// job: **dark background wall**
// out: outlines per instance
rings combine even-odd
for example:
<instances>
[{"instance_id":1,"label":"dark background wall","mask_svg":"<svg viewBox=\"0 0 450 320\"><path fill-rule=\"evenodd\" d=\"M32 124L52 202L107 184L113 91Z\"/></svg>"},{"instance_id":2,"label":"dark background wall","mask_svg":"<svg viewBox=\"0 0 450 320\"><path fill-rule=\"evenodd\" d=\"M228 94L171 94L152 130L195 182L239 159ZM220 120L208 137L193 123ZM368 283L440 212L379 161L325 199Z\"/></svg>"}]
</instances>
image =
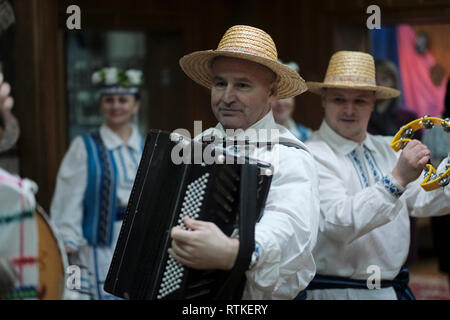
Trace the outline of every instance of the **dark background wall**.
<instances>
[{"instance_id":1,"label":"dark background wall","mask_svg":"<svg viewBox=\"0 0 450 320\"><path fill-rule=\"evenodd\" d=\"M377 3L382 9L382 23L447 23L450 16L450 1L437 0L355 1L320 0L315 1L223 0L196 1L78 0L13 0L17 22L9 34L0 38L1 59L8 63L5 72L13 84L16 103L15 111L23 131L16 151L20 165L20 174L36 181L39 186L38 201L47 211L54 190L56 175L62 158L68 146L68 122L65 92L65 74L67 62L64 58L66 23L66 8L73 4L80 6L82 13L82 31L91 28L110 30L138 30L147 32L150 39L170 36L173 41L166 41L158 50L149 52L149 74L153 76L146 82L150 97L148 127L169 130L183 127L193 131L193 120L202 120L204 127L215 125L215 120L209 108L209 93L186 77L178 66L178 59L183 55L197 50L214 49L227 28L235 24L249 24L263 29L271 35L277 45L279 56L283 61L295 61L299 64L301 75L307 80L322 80L330 55L337 49L369 50L366 7ZM318 97L307 92L296 99L297 104L294 119L317 130L323 116ZM175 80L169 86L161 84L161 71L168 68Z\"/></svg>"}]
</instances>

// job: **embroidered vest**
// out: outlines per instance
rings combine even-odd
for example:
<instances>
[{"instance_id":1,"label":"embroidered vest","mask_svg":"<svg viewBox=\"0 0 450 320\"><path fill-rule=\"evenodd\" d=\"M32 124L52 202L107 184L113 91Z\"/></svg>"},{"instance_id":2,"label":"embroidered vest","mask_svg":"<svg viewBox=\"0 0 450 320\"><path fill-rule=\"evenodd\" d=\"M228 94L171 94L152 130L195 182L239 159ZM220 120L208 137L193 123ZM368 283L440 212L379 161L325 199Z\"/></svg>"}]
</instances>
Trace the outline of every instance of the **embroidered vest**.
<instances>
[{"instance_id":1,"label":"embroidered vest","mask_svg":"<svg viewBox=\"0 0 450 320\"><path fill-rule=\"evenodd\" d=\"M108 151L101 138L98 130L94 132L83 136L83 138L87 152L88 169L87 186L84 197L83 207L84 211L83 220L83 235L90 245L101 246L108 246L112 244L113 229L116 218L117 207L116 194L118 176L116 164L113 156L112 151Z\"/></svg>"}]
</instances>

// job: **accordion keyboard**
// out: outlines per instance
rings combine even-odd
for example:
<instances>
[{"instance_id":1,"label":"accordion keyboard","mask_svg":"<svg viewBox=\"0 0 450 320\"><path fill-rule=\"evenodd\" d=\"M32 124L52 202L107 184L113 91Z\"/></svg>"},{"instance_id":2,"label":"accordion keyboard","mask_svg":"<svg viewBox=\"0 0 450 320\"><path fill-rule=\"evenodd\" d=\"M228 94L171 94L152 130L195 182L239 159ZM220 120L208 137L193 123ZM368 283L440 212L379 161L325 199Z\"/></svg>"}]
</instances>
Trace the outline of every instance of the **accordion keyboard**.
<instances>
[{"instance_id":1,"label":"accordion keyboard","mask_svg":"<svg viewBox=\"0 0 450 320\"><path fill-rule=\"evenodd\" d=\"M206 188L209 176L209 173L205 173L202 177L190 183L187 187L178 221L178 226L180 226L187 230L188 229L184 224L183 219L186 217L197 219L203 203ZM157 299L162 299L180 288L185 268L180 263L176 261L170 256L169 256L158 293Z\"/></svg>"}]
</instances>

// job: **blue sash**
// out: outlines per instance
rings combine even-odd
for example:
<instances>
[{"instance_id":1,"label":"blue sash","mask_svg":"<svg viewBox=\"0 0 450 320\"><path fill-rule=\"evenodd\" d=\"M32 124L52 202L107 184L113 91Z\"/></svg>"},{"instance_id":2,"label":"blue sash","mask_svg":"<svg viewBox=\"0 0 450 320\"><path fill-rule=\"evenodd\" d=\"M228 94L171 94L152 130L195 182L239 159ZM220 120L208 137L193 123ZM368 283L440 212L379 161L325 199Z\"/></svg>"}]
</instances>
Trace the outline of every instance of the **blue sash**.
<instances>
[{"instance_id":1,"label":"blue sash","mask_svg":"<svg viewBox=\"0 0 450 320\"><path fill-rule=\"evenodd\" d=\"M318 273L310 283L307 288L299 293L295 300L301 300L305 298L305 290L329 289L362 289L369 290L367 286L367 281L341 277L318 275ZM412 292L408 286L409 280L409 270L404 266L393 280L382 280L380 283L381 288L393 287L396 293L398 300L416 300Z\"/></svg>"},{"instance_id":2,"label":"blue sash","mask_svg":"<svg viewBox=\"0 0 450 320\"><path fill-rule=\"evenodd\" d=\"M88 156L88 173L87 186L84 197L83 235L90 245L99 246L108 246L112 244L113 228L116 217L116 196L117 170L112 151L108 151L101 138L98 130L83 137Z\"/></svg>"}]
</instances>

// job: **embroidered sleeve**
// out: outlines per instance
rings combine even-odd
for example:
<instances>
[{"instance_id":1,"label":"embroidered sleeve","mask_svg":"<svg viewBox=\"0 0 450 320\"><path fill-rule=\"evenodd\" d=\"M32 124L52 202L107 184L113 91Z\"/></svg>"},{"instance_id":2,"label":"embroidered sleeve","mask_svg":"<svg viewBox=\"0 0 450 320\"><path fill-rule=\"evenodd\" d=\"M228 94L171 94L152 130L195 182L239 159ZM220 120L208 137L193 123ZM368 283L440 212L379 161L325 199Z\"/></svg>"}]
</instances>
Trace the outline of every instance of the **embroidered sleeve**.
<instances>
[{"instance_id":1,"label":"embroidered sleeve","mask_svg":"<svg viewBox=\"0 0 450 320\"><path fill-rule=\"evenodd\" d=\"M393 196L397 198L398 198L402 195L405 190L405 188L398 183L392 175L387 175L383 177L382 182L384 188Z\"/></svg>"}]
</instances>

